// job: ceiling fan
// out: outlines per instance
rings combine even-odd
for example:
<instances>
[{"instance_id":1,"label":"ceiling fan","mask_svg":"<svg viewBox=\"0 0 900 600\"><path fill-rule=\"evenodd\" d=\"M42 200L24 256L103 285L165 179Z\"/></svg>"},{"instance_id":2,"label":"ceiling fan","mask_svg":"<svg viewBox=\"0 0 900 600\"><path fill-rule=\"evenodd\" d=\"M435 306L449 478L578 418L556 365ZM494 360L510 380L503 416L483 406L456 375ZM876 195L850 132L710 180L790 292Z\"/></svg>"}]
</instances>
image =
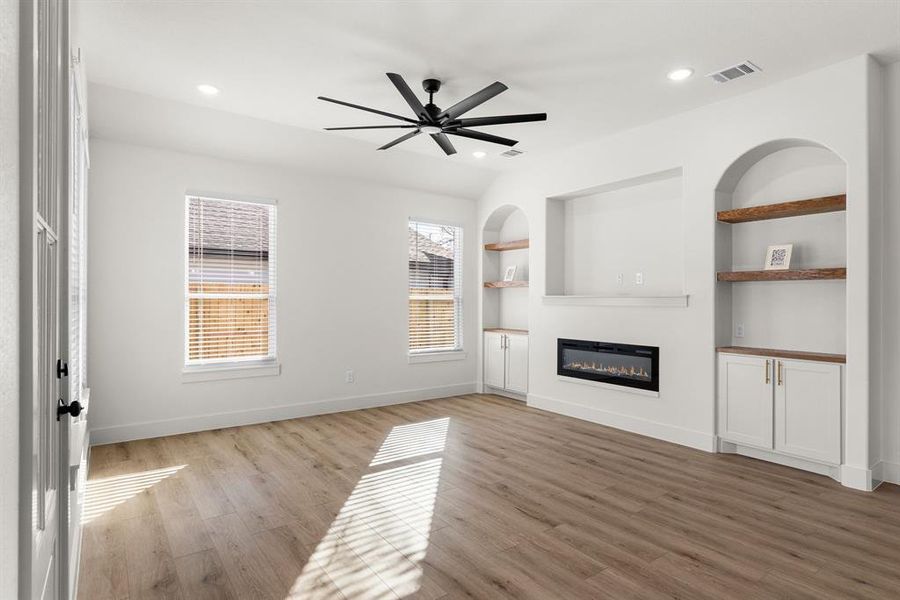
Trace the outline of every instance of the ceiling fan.
<instances>
[{"instance_id":1,"label":"ceiling fan","mask_svg":"<svg viewBox=\"0 0 900 600\"><path fill-rule=\"evenodd\" d=\"M396 129L410 129L410 132L382 146L377 150L385 150L423 133L430 135L447 155L455 154L456 150L447 136L452 135L513 147L518 141L473 130L469 127L540 121L545 121L547 117L546 113L539 113L468 118L459 117L509 88L497 81L443 111L433 103L433 97L440 89L442 81L435 79L426 79L422 82L423 88L429 96L428 104L423 105L400 75L393 73L386 74L415 114L415 119L322 96L318 99L404 121L404 125L383 125L324 128L328 130Z\"/></svg>"}]
</instances>

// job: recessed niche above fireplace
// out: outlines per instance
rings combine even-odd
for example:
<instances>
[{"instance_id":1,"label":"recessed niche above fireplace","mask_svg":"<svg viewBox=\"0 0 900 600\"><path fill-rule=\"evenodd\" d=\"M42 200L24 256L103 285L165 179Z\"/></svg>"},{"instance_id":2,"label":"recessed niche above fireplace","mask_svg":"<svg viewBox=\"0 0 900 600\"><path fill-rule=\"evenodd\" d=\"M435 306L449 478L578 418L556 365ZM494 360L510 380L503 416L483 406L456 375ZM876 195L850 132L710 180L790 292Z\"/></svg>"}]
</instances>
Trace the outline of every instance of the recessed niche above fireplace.
<instances>
[{"instance_id":1,"label":"recessed niche above fireplace","mask_svg":"<svg viewBox=\"0 0 900 600\"><path fill-rule=\"evenodd\" d=\"M659 391L659 347L560 338L557 342L557 374L560 376L655 392Z\"/></svg>"},{"instance_id":2,"label":"recessed niche above fireplace","mask_svg":"<svg viewBox=\"0 0 900 600\"><path fill-rule=\"evenodd\" d=\"M548 197L546 207L546 264L545 295L555 303L588 298L621 298L626 306L629 298L651 298L662 306L685 305L684 286L684 208L682 169L675 168L602 184L578 191Z\"/></svg>"}]
</instances>

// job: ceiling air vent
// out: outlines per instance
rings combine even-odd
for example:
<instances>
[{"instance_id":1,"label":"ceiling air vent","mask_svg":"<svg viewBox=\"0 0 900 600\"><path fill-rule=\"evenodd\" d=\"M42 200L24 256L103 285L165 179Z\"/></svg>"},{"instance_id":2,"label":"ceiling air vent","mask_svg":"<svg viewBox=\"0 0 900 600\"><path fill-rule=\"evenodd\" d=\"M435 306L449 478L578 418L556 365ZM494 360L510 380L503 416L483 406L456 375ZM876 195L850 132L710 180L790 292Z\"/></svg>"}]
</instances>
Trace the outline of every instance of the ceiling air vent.
<instances>
[{"instance_id":1,"label":"ceiling air vent","mask_svg":"<svg viewBox=\"0 0 900 600\"><path fill-rule=\"evenodd\" d=\"M741 63L706 75L719 83L725 83L750 74L761 71L761 69L750 61L745 61Z\"/></svg>"},{"instance_id":2,"label":"ceiling air vent","mask_svg":"<svg viewBox=\"0 0 900 600\"><path fill-rule=\"evenodd\" d=\"M518 156L524 154L524 151L514 149L510 147L510 149L501 153L501 156L509 158L517 157Z\"/></svg>"}]
</instances>

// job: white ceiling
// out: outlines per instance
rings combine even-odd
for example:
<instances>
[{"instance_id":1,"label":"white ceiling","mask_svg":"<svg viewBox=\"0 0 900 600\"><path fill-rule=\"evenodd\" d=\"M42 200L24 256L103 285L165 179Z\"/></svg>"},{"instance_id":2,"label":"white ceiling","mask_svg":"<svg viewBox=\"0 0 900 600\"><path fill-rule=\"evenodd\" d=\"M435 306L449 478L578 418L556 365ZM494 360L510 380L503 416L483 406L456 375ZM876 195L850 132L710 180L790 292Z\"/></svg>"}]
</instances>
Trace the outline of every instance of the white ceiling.
<instances>
[{"instance_id":1,"label":"white ceiling","mask_svg":"<svg viewBox=\"0 0 900 600\"><path fill-rule=\"evenodd\" d=\"M746 92L869 51L887 63L900 58L900 0L760 1L448 2L200 2L75 0L75 40L83 49L89 79L96 83L303 128L392 123L389 119L315 100L323 95L402 114L411 112L384 74L389 71L401 73L415 91L421 91L420 79L437 76L445 85L435 102L444 108L498 79L510 89L467 115L476 116L525 112L548 112L548 122L485 128L486 132L520 139L519 149L538 155ZM515 162L496 156L505 148L453 137L460 154L447 159L431 140L421 135L389 153L420 152L439 159L497 170ZM750 59L764 72L727 84L716 84L702 75ZM371 150L395 137L391 131L329 133L363 140ZM679 84L668 81L664 75L675 66L692 66L697 75ZM212 83L223 90L217 98L204 98L194 89L197 83ZM481 162L470 155L475 148L489 151Z\"/></svg>"}]
</instances>

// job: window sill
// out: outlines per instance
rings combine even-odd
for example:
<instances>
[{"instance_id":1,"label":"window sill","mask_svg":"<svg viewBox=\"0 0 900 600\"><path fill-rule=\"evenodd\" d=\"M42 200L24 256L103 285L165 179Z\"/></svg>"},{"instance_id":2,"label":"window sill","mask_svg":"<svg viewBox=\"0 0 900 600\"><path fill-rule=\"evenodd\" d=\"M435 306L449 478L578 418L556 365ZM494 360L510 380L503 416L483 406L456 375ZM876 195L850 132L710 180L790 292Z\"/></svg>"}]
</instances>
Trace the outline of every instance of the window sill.
<instances>
[{"instance_id":1,"label":"window sill","mask_svg":"<svg viewBox=\"0 0 900 600\"><path fill-rule=\"evenodd\" d=\"M182 383L189 383L222 380L239 379L256 377L275 376L280 375L280 363L266 361L259 363L228 363L208 365L185 366L182 371Z\"/></svg>"},{"instance_id":2,"label":"window sill","mask_svg":"<svg viewBox=\"0 0 900 600\"><path fill-rule=\"evenodd\" d=\"M460 350L456 351L437 352L414 354L408 354L408 360L409 364L429 363L451 361L463 360L467 358L467 352Z\"/></svg>"}]
</instances>

